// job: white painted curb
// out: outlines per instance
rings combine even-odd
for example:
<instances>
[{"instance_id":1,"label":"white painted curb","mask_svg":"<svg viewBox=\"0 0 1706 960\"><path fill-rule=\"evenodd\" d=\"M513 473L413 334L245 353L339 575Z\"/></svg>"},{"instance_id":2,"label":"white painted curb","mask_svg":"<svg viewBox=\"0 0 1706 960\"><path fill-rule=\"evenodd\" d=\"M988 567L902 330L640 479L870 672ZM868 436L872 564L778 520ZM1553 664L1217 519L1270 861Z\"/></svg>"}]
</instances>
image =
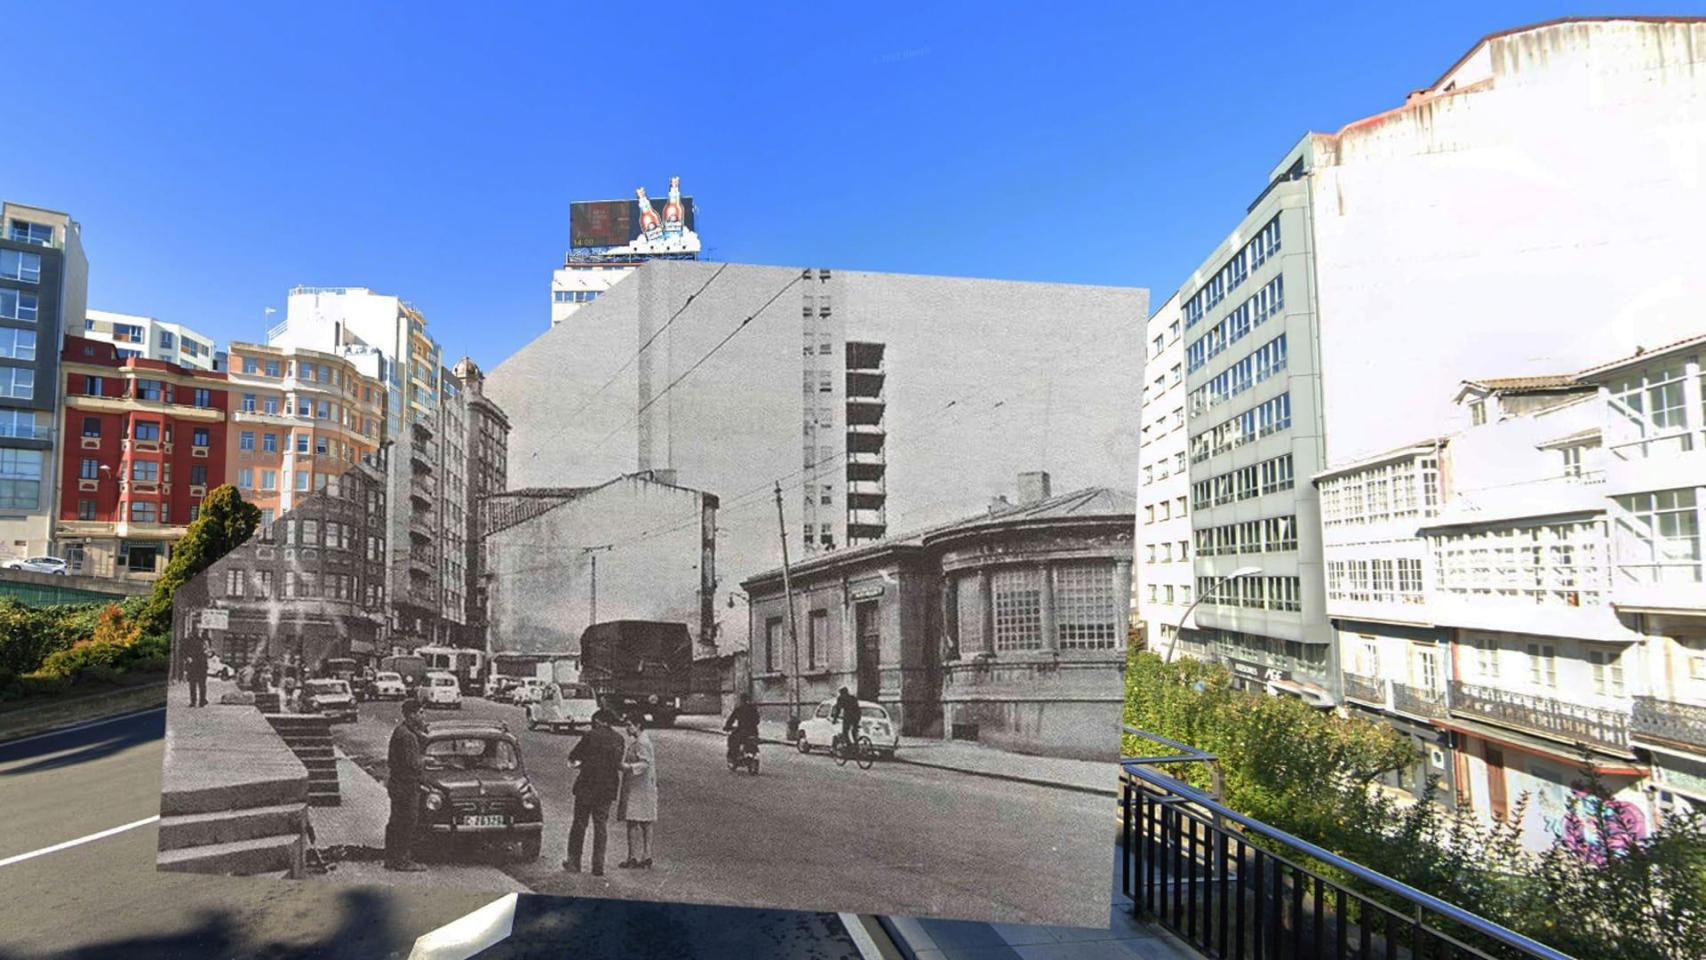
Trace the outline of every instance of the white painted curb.
<instances>
[{"instance_id":1,"label":"white painted curb","mask_svg":"<svg viewBox=\"0 0 1706 960\"><path fill-rule=\"evenodd\" d=\"M842 912L837 914L858 949L862 960L885 960L885 956L860 919L856 914Z\"/></svg>"},{"instance_id":2,"label":"white painted curb","mask_svg":"<svg viewBox=\"0 0 1706 960\"><path fill-rule=\"evenodd\" d=\"M512 933L516 906L519 894L511 893L452 922L417 938L408 960L466 960L508 938Z\"/></svg>"}]
</instances>

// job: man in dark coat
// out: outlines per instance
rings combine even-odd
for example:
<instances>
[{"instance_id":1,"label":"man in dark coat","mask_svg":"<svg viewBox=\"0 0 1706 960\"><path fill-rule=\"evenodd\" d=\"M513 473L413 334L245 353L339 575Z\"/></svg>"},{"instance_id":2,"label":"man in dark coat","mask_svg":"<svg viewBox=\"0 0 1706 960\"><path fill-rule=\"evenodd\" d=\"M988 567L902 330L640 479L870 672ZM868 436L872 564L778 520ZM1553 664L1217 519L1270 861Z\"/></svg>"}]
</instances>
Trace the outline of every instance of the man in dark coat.
<instances>
[{"instance_id":1,"label":"man in dark coat","mask_svg":"<svg viewBox=\"0 0 1706 960\"><path fill-rule=\"evenodd\" d=\"M591 728L570 753L570 763L579 771L572 790L574 797L573 817L564 869L570 872L580 872L585 833L590 822L594 833L591 870L592 875L602 876L607 842L607 820L610 808L619 793L622 762L626 748L625 739L611 728L615 717L607 710L599 710L593 715Z\"/></svg>"},{"instance_id":2,"label":"man in dark coat","mask_svg":"<svg viewBox=\"0 0 1706 960\"><path fill-rule=\"evenodd\" d=\"M199 635L192 634L185 637L186 649L185 670L189 684L190 707L207 706L207 676L209 667L207 639Z\"/></svg>"},{"instance_id":3,"label":"man in dark coat","mask_svg":"<svg viewBox=\"0 0 1706 960\"><path fill-rule=\"evenodd\" d=\"M725 731L729 732L726 744L728 761L734 761L742 744L749 741L756 741L759 736L759 715L757 709L752 703L750 693L741 693L740 702L731 713L725 723Z\"/></svg>"},{"instance_id":4,"label":"man in dark coat","mask_svg":"<svg viewBox=\"0 0 1706 960\"><path fill-rule=\"evenodd\" d=\"M401 704L402 716L389 742L387 788L390 800L390 816L387 824L385 842L386 846L385 867L389 870L415 872L426 869L413 859L411 849L418 822L421 774L423 765L421 735L424 725L421 719L421 703L409 699Z\"/></svg>"},{"instance_id":5,"label":"man in dark coat","mask_svg":"<svg viewBox=\"0 0 1706 960\"><path fill-rule=\"evenodd\" d=\"M840 735L849 749L854 745L861 717L862 709L858 698L852 695L847 687L841 687L832 710L831 721L840 723Z\"/></svg>"}]
</instances>

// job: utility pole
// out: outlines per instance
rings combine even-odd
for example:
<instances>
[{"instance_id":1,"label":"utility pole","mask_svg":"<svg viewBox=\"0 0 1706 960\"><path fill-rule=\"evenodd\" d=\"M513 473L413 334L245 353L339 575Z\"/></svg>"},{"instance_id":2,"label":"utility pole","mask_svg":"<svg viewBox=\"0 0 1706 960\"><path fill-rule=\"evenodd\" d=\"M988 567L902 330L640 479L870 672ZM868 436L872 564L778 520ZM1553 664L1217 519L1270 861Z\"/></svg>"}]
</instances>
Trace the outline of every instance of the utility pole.
<instances>
[{"instance_id":1,"label":"utility pole","mask_svg":"<svg viewBox=\"0 0 1706 960\"><path fill-rule=\"evenodd\" d=\"M611 550L614 544L607 544L603 545L582 548L583 555L591 555L591 580L589 625L597 623L597 552Z\"/></svg>"},{"instance_id":2,"label":"utility pole","mask_svg":"<svg viewBox=\"0 0 1706 960\"><path fill-rule=\"evenodd\" d=\"M793 690L790 706L788 736L790 740L797 739L800 722L799 710L800 698L799 682L800 678L796 616L792 596L786 531L781 488L778 480L775 485L775 494L782 554L782 570L793 664Z\"/></svg>"}]
</instances>

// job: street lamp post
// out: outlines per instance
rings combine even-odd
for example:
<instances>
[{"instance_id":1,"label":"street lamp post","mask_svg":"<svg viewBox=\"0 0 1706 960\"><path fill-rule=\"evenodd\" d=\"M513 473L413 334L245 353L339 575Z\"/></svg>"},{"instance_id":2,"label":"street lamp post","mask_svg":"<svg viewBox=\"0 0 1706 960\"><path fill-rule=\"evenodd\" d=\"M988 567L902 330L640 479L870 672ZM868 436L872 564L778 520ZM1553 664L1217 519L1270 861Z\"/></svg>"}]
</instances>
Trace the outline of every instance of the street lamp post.
<instances>
[{"instance_id":1,"label":"street lamp post","mask_svg":"<svg viewBox=\"0 0 1706 960\"><path fill-rule=\"evenodd\" d=\"M1169 663L1180 642L1184 625L1197 605L1216 593L1223 585L1242 577L1262 574L1262 568L1250 566L1239 568L1215 582L1194 601L1180 618L1171 644L1164 658L1164 663Z\"/></svg>"}]
</instances>

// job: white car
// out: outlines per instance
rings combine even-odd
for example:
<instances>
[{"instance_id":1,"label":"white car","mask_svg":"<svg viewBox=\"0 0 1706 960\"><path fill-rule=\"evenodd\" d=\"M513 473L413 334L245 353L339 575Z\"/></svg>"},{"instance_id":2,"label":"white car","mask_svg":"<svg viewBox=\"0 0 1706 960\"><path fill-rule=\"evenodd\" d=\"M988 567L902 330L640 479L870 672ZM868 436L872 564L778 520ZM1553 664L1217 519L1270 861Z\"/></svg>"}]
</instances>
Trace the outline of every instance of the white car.
<instances>
[{"instance_id":1,"label":"white car","mask_svg":"<svg viewBox=\"0 0 1706 960\"><path fill-rule=\"evenodd\" d=\"M892 757L898 748L899 732L885 708L878 704L860 700L861 714L859 725L860 736L869 737L878 754L885 758ZM835 699L821 701L812 715L801 723L796 744L800 753L808 753L815 748L828 750L840 730L840 722L831 720Z\"/></svg>"},{"instance_id":2,"label":"white car","mask_svg":"<svg viewBox=\"0 0 1706 960\"><path fill-rule=\"evenodd\" d=\"M208 656L207 676L223 680L231 679L235 671L228 665L224 664L221 658L217 654Z\"/></svg>"},{"instance_id":3,"label":"white car","mask_svg":"<svg viewBox=\"0 0 1706 960\"><path fill-rule=\"evenodd\" d=\"M67 562L62 559L49 556L38 556L9 560L3 564L4 568L46 574L67 575Z\"/></svg>"},{"instance_id":4,"label":"white car","mask_svg":"<svg viewBox=\"0 0 1706 960\"><path fill-rule=\"evenodd\" d=\"M355 699L347 682L340 679L311 679L306 682L302 692L301 704L304 712L318 713L326 716L333 721L356 722L358 715Z\"/></svg>"},{"instance_id":5,"label":"white car","mask_svg":"<svg viewBox=\"0 0 1706 960\"><path fill-rule=\"evenodd\" d=\"M521 683L509 691L510 702L519 705L523 705L539 703L542 699L546 684L545 680L534 677L523 678Z\"/></svg>"},{"instance_id":6,"label":"white car","mask_svg":"<svg viewBox=\"0 0 1706 960\"><path fill-rule=\"evenodd\" d=\"M460 709L462 705L462 696L460 686L455 676L451 673L434 671L427 674L415 690L416 697L424 707L439 707L453 709Z\"/></svg>"},{"instance_id":7,"label":"white car","mask_svg":"<svg viewBox=\"0 0 1706 960\"><path fill-rule=\"evenodd\" d=\"M390 671L382 671L376 673L372 682L370 697L375 700L386 700L390 699L401 700L406 698L407 691L400 674Z\"/></svg>"},{"instance_id":8,"label":"white car","mask_svg":"<svg viewBox=\"0 0 1706 960\"><path fill-rule=\"evenodd\" d=\"M543 697L536 702L525 704L529 729L545 728L552 731L566 729L572 732L577 728L590 728L593 714L600 708L596 694L591 687L584 684L564 682L557 685L559 696L555 698Z\"/></svg>"}]
</instances>

